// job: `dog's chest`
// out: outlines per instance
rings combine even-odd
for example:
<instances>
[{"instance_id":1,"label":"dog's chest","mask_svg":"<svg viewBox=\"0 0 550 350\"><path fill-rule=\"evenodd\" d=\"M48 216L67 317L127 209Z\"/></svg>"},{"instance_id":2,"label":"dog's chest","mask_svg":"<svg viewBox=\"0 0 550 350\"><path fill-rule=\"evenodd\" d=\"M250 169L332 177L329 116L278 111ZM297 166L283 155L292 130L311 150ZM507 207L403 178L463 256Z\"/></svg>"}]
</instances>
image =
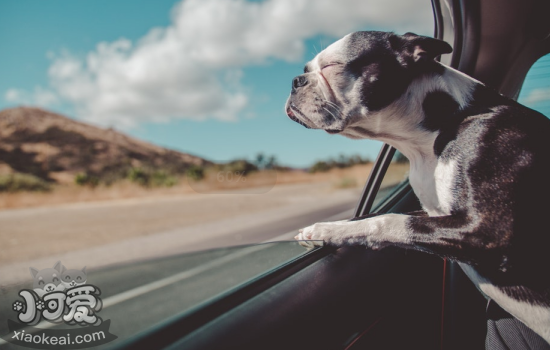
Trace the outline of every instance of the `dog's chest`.
<instances>
[{"instance_id":1,"label":"dog's chest","mask_svg":"<svg viewBox=\"0 0 550 350\"><path fill-rule=\"evenodd\" d=\"M441 161L434 157L430 159L423 159L419 162L412 162L409 177L410 184L421 203L424 210L431 216L435 216L450 215L453 203L453 189L455 181L456 171L456 162L451 160L449 161Z\"/></svg>"}]
</instances>

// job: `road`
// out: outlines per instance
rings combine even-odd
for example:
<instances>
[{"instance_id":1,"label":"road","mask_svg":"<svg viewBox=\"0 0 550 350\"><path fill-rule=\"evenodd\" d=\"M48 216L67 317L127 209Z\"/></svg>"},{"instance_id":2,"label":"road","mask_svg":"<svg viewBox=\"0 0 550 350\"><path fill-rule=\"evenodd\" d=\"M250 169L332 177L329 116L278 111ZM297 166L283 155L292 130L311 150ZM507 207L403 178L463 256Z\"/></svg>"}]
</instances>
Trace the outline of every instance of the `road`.
<instances>
[{"instance_id":1,"label":"road","mask_svg":"<svg viewBox=\"0 0 550 350\"><path fill-rule=\"evenodd\" d=\"M359 189L335 190L329 186L317 184L282 186L263 196L234 193L215 197L198 196L191 200L184 198L167 198L148 201L95 204L44 209L31 209L0 213L0 223L3 228L15 227L20 231L30 232L36 236L43 227L55 237L59 231L78 232L82 235L103 231L103 235L115 236L121 224L113 218L129 217L133 211L133 220L141 217L142 225L133 221L132 227L143 233L130 237L125 234L109 238L106 244L92 244L88 248L63 251L53 254L44 254L34 259L13 259L0 268L1 293L0 298L0 335L7 334L7 319L15 319L16 313L11 310L12 302L18 299L17 292L32 285L28 267L45 268L60 260L69 268L88 266L88 282L100 288L104 306L98 315L112 321L110 331L119 337L118 341L188 309L305 252L304 248L293 242L263 244L244 248L240 245L272 241L291 240L298 229L318 221L346 219L351 216L359 195ZM165 223L157 218L176 207L193 215L201 215L201 221L192 218L179 218ZM83 218L88 227L81 225L70 231L63 226L64 222L78 223L78 218ZM1 349L20 348L10 344L3 343ZM152 221L161 222L155 229ZM84 242L94 241L85 236ZM45 246L49 240L42 240Z\"/></svg>"}]
</instances>

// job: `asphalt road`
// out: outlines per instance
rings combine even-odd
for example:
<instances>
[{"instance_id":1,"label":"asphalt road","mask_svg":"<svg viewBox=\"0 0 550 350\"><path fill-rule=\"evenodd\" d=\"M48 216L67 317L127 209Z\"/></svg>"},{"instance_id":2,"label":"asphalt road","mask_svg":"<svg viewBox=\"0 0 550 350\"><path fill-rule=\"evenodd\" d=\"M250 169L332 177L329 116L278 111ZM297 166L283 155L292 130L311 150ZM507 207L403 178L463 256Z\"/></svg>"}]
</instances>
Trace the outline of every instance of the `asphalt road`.
<instances>
[{"instance_id":1,"label":"asphalt road","mask_svg":"<svg viewBox=\"0 0 550 350\"><path fill-rule=\"evenodd\" d=\"M305 252L304 248L293 242L257 244L262 241L291 240L298 229L319 221L339 220L351 217L357 198L353 195L341 197L332 205L311 206L311 210L298 210L291 206L285 211L279 211L277 215L268 215L264 218L261 212L245 217L226 218L202 227L203 230L218 230L217 234L198 235L202 238L185 242L186 252L179 247L176 254L167 254L168 250L163 246L163 255L159 256L154 249L151 257L116 263L88 270L88 282L100 288L104 308L97 314L104 320L111 320L110 332L118 336L117 342L197 305ZM16 319L16 314L11 308L19 290L31 287L30 281L19 283L13 283L0 286L0 335L7 334L7 319ZM183 231L173 230L152 236L136 238L134 245L143 246L162 239L167 240L182 236ZM17 346L0 341L0 349L23 349ZM248 220L248 225L237 225L240 220ZM201 230L200 225L183 230ZM257 243L253 246L245 247L234 245ZM38 327L52 327L51 323L43 323ZM113 251L120 251L121 246L112 246ZM54 327L68 328L72 326L62 325ZM233 246L229 248L211 248Z\"/></svg>"}]
</instances>

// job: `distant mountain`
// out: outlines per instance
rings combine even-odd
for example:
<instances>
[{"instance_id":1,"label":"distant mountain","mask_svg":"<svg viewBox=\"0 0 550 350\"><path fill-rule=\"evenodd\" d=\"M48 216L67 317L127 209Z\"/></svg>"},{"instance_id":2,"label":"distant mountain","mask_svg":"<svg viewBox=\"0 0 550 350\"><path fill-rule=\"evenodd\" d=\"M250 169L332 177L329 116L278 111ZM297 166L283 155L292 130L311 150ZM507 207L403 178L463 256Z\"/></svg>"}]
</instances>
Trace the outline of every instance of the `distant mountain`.
<instances>
[{"instance_id":1,"label":"distant mountain","mask_svg":"<svg viewBox=\"0 0 550 350\"><path fill-rule=\"evenodd\" d=\"M192 165L208 165L212 163L202 158L157 146L128 136L112 129L104 129L73 120L64 116L36 108L22 107L0 111L0 173L24 173L31 174L45 180L63 183L74 182L76 174L85 174L93 176L107 183L123 177L133 168L148 169L152 171L162 171L172 174L182 174Z\"/></svg>"}]
</instances>

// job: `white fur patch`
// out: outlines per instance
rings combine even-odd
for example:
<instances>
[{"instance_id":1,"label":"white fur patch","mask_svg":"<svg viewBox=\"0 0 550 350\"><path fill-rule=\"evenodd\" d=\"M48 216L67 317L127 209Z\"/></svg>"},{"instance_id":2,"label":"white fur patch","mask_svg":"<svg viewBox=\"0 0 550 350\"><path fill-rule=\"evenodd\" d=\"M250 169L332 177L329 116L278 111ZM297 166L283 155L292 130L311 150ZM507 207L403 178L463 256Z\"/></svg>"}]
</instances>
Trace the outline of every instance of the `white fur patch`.
<instances>
[{"instance_id":1,"label":"white fur patch","mask_svg":"<svg viewBox=\"0 0 550 350\"><path fill-rule=\"evenodd\" d=\"M440 213L439 215L448 215L451 213L453 198L453 181L456 175L456 161L453 160L446 162L439 161L435 169L434 175L436 191L436 195L438 203L438 209Z\"/></svg>"},{"instance_id":2,"label":"white fur patch","mask_svg":"<svg viewBox=\"0 0 550 350\"><path fill-rule=\"evenodd\" d=\"M409 177L410 183L415 193L419 199L425 211L431 216L437 216L450 215L453 201L453 181L456 177L457 165L456 161L452 160L444 162L436 159L433 155L418 159L414 159L411 163L411 169Z\"/></svg>"},{"instance_id":3,"label":"white fur patch","mask_svg":"<svg viewBox=\"0 0 550 350\"><path fill-rule=\"evenodd\" d=\"M548 342L550 343L550 308L531 304L513 299L507 295L498 288L482 277L476 272L474 268L469 265L463 263L459 263L461 267L468 276L474 283L481 292L496 302L501 307L526 325Z\"/></svg>"}]
</instances>

